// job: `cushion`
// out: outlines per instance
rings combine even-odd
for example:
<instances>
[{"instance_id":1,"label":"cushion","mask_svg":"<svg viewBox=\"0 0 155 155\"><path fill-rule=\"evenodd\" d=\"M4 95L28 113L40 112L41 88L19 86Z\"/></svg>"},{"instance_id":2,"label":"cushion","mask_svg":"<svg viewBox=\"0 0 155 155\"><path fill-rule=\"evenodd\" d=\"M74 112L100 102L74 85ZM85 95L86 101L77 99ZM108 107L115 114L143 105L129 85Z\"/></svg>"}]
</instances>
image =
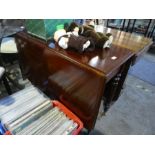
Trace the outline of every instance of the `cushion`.
<instances>
[{"instance_id":1,"label":"cushion","mask_svg":"<svg viewBox=\"0 0 155 155\"><path fill-rule=\"evenodd\" d=\"M15 41L16 40L12 37L7 37L2 39L1 48L0 52L3 53L17 53L17 49Z\"/></svg>"}]
</instances>

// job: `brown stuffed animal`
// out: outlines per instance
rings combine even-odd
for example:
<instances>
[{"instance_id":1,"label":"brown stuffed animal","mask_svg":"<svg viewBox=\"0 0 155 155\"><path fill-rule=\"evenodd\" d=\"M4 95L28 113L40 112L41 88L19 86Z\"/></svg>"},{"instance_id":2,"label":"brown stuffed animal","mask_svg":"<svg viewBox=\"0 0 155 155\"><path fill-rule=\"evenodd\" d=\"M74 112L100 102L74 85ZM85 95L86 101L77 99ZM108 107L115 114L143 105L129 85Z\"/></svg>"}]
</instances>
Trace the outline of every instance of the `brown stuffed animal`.
<instances>
[{"instance_id":1,"label":"brown stuffed animal","mask_svg":"<svg viewBox=\"0 0 155 155\"><path fill-rule=\"evenodd\" d=\"M81 26L79 26L74 22L72 22L68 28L68 31L72 32L76 32L75 31L77 28L78 26L79 30L79 35L83 35L82 36L93 38L92 39L94 42L96 47L99 48L109 48L112 42L113 38L112 34L108 33L105 36L103 33L97 32L94 30L94 26L90 25L86 26L85 25Z\"/></svg>"},{"instance_id":2,"label":"brown stuffed animal","mask_svg":"<svg viewBox=\"0 0 155 155\"><path fill-rule=\"evenodd\" d=\"M94 50L94 42L90 39L92 38L88 38L83 36L79 36L78 33L78 29L76 34L76 32L66 32L66 30L64 29L61 29L57 30L54 34L54 39L58 44L61 48L65 49L70 48L72 48L76 50L81 53L85 51L90 51Z\"/></svg>"}]
</instances>

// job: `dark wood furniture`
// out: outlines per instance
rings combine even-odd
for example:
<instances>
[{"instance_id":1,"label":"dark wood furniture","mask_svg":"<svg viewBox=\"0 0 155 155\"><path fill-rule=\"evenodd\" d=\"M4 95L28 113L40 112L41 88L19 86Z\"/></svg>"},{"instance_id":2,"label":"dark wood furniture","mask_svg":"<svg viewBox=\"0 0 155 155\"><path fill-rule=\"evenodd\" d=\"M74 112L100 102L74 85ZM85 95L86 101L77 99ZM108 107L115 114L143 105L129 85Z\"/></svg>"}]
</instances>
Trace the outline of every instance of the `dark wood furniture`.
<instances>
[{"instance_id":1,"label":"dark wood furniture","mask_svg":"<svg viewBox=\"0 0 155 155\"><path fill-rule=\"evenodd\" d=\"M144 52L146 52L153 42L152 43L152 39L145 37L132 33L130 33L122 31L109 28L105 28L103 31L103 33L112 33L114 37L113 44L114 45L115 45L126 48L132 51L135 55L136 56L138 56Z\"/></svg>"},{"instance_id":2,"label":"dark wood furniture","mask_svg":"<svg viewBox=\"0 0 155 155\"><path fill-rule=\"evenodd\" d=\"M106 111L113 102L116 101L119 96L129 68L134 58L138 53L124 45L121 44L122 37L120 37L120 43L118 40L118 36L121 36L121 32L118 31L114 37L114 43L110 49L105 49L101 50L97 49L93 52L85 52L84 54L80 54L75 51L69 50L64 50L57 47L54 49L49 48L46 42L28 35L27 33L21 32L16 35L16 41L19 52L20 64L23 76L27 78L35 85L50 95L53 95L60 100L83 121L86 128L90 131L94 127L102 98L104 97L105 100L104 105ZM135 49L140 46L135 43ZM141 49L142 52L145 49ZM146 48L146 45L143 47Z\"/></svg>"},{"instance_id":3,"label":"dark wood furniture","mask_svg":"<svg viewBox=\"0 0 155 155\"><path fill-rule=\"evenodd\" d=\"M115 45L128 49L134 53L133 65L135 62L135 61L139 59L141 55L148 51L148 50L152 44L153 42L151 38L149 38L142 36L132 33L130 33L122 31L109 28L105 28L103 31L103 33L112 33L114 37L113 44L114 45Z\"/></svg>"}]
</instances>

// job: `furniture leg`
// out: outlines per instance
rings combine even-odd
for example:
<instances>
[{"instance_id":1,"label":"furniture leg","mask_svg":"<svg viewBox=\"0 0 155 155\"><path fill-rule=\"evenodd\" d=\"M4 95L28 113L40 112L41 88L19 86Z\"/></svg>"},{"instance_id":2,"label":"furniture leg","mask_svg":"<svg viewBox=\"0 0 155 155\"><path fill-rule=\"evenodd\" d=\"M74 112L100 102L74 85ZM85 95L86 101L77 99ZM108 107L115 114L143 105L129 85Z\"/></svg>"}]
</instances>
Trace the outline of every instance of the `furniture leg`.
<instances>
[{"instance_id":1,"label":"furniture leg","mask_svg":"<svg viewBox=\"0 0 155 155\"><path fill-rule=\"evenodd\" d=\"M104 97L105 95L104 109L104 113L106 113L112 104L113 98L115 96L118 85L120 78L120 74L117 74L110 82L107 86L105 90L106 90L105 94Z\"/></svg>"},{"instance_id":2,"label":"furniture leg","mask_svg":"<svg viewBox=\"0 0 155 155\"><path fill-rule=\"evenodd\" d=\"M122 70L120 74L120 80L119 81L115 92L116 92L113 97L113 101L115 101L119 98L121 91L123 87L123 85L125 81L128 71L132 62L132 58L128 60L126 64L123 65Z\"/></svg>"}]
</instances>

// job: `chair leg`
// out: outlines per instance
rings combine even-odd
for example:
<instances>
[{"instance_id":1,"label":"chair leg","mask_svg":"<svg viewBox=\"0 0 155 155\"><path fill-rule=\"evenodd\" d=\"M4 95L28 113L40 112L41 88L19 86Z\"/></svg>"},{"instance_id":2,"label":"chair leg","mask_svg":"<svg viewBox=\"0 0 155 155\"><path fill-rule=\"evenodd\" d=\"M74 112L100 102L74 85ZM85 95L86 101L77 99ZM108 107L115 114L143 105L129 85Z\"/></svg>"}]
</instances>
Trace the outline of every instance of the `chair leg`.
<instances>
[{"instance_id":1,"label":"chair leg","mask_svg":"<svg viewBox=\"0 0 155 155\"><path fill-rule=\"evenodd\" d=\"M11 95L12 93L12 91L8 82L7 77L6 79L5 74L2 79L4 85L6 89L8 94Z\"/></svg>"}]
</instances>

